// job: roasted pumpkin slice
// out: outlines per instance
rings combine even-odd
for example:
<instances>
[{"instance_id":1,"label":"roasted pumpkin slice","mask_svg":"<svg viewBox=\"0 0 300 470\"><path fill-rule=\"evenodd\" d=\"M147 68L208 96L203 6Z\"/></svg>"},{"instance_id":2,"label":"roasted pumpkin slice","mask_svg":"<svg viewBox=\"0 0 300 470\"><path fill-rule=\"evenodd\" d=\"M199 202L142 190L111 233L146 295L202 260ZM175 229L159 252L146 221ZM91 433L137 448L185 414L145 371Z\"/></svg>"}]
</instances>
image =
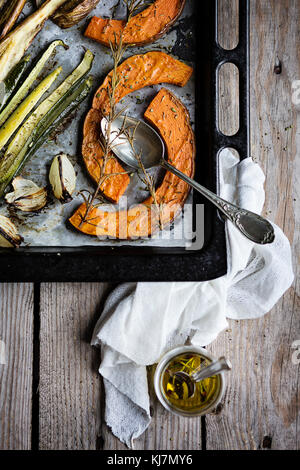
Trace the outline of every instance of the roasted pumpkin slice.
<instances>
[{"instance_id":1,"label":"roasted pumpkin slice","mask_svg":"<svg viewBox=\"0 0 300 470\"><path fill-rule=\"evenodd\" d=\"M118 68L118 73L120 82L116 90L115 96L116 102L119 102L123 97L132 92L147 86L162 83L170 83L180 86L184 86L191 76L193 69L187 65L162 52L156 51L133 56L123 62ZM93 102L93 107L88 113L84 123L82 153L87 170L93 179L98 183L103 160L103 151L99 141L99 137L101 133L100 125L102 117L109 112L109 107L108 90L110 86L112 71L106 78L101 86L96 93ZM127 188L130 179L116 158L112 154L109 159L104 173L111 176L104 180L101 190L106 197L113 202L117 202Z\"/></svg>"},{"instance_id":2,"label":"roasted pumpkin slice","mask_svg":"<svg viewBox=\"0 0 300 470\"><path fill-rule=\"evenodd\" d=\"M191 67L184 63L163 52L157 51L152 51L144 54L135 55L130 57L121 64L118 68L118 74L120 82L116 90L115 98L117 103L128 94L138 90L147 86L163 83L168 83L182 87L186 85L192 74L193 70ZM112 72L110 72L96 93L93 102L93 107L101 110L103 114L107 114L109 110L109 104L107 88L110 87Z\"/></svg>"},{"instance_id":3,"label":"roasted pumpkin slice","mask_svg":"<svg viewBox=\"0 0 300 470\"><path fill-rule=\"evenodd\" d=\"M122 33L123 43L131 46L151 43L165 34L178 18L181 14L186 0L156 0L153 4L132 18L126 25L125 21L111 19L106 19L95 17L92 18L85 33L86 36L108 46L110 42L114 43L116 39L118 40Z\"/></svg>"},{"instance_id":4,"label":"roasted pumpkin slice","mask_svg":"<svg viewBox=\"0 0 300 470\"><path fill-rule=\"evenodd\" d=\"M101 168L103 163L103 150L100 143L101 127L101 119L104 117L101 111L95 108L91 108L86 117L83 131L84 135L82 147L82 153L85 165L91 177L97 182L99 181ZM116 203L125 191L129 183L130 179L117 159L111 154L105 169L105 174L112 175L107 179L105 179L101 187L101 190L106 197L106 198Z\"/></svg>"},{"instance_id":5,"label":"roasted pumpkin slice","mask_svg":"<svg viewBox=\"0 0 300 470\"><path fill-rule=\"evenodd\" d=\"M98 207L90 211L86 221L82 222L86 212L86 205L82 204L70 219L71 224L83 233L96 236L106 236L121 239L129 239L139 237L146 237L154 233L161 228L167 226L179 214L189 192L189 185L170 172L166 172L163 181L156 191L156 206L152 197L147 198L144 202L133 207L126 211L105 211ZM168 90L163 88L159 92L149 106L145 113L145 118L161 135L165 143L168 160L177 168L192 178L194 176L195 141L194 134L191 127L188 111L179 99Z\"/></svg>"}]
</instances>

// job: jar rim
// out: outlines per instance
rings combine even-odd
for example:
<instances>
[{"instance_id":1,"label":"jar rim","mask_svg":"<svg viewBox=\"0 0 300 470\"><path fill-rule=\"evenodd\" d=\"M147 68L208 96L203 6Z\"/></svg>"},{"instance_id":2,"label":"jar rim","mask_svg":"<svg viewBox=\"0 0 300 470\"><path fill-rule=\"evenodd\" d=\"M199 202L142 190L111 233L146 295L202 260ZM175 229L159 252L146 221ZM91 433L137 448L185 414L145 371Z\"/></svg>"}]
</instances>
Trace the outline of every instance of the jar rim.
<instances>
[{"instance_id":1,"label":"jar rim","mask_svg":"<svg viewBox=\"0 0 300 470\"><path fill-rule=\"evenodd\" d=\"M165 367L172 359L181 354L192 352L200 354L212 361L217 359L213 356L204 348L192 345L186 346L178 346L167 351L161 358L157 365L154 376L154 387L157 398L164 407L166 409L176 415L187 417L194 417L201 416L210 412L220 403L224 395L226 382L225 379L225 375L223 371L219 374L220 378L220 386L215 398L209 405L200 411L191 411L183 410L172 405L165 397L161 389L161 380Z\"/></svg>"}]
</instances>

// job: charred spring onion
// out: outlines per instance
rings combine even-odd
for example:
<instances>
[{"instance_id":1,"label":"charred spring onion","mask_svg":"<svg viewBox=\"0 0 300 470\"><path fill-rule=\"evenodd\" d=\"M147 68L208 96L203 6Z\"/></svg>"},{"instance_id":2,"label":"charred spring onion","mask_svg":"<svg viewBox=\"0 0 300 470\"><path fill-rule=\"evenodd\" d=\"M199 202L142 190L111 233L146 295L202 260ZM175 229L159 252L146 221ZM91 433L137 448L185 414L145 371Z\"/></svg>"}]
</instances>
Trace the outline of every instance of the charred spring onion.
<instances>
[{"instance_id":1,"label":"charred spring onion","mask_svg":"<svg viewBox=\"0 0 300 470\"><path fill-rule=\"evenodd\" d=\"M5 108L1 111L0 116L0 126L4 123L16 108L18 105L28 93L32 85L42 70L55 49L56 47L61 46L66 47L62 40L56 40L50 44L50 45L36 64L22 85L18 90Z\"/></svg>"},{"instance_id":2,"label":"charred spring onion","mask_svg":"<svg viewBox=\"0 0 300 470\"><path fill-rule=\"evenodd\" d=\"M18 128L43 95L50 87L55 80L62 71L62 67L58 67L58 68L48 75L28 96L18 107L1 128L0 131L0 150L5 145L13 134Z\"/></svg>"}]
</instances>

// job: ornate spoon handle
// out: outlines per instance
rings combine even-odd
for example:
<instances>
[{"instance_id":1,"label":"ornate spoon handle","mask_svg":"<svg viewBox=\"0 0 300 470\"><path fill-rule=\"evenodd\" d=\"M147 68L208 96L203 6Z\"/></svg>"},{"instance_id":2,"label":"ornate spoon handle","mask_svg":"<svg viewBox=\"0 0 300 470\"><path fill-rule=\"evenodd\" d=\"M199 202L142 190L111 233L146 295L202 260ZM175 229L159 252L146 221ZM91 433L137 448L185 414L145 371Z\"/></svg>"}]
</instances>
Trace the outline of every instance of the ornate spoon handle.
<instances>
[{"instance_id":1,"label":"ornate spoon handle","mask_svg":"<svg viewBox=\"0 0 300 470\"><path fill-rule=\"evenodd\" d=\"M256 243L262 244L273 243L275 236L273 227L269 221L259 215L245 209L243 209L221 198L192 179L174 167L165 160L161 159L160 164L162 167L171 172L186 182L204 196L211 202L236 226L247 238Z\"/></svg>"}]
</instances>

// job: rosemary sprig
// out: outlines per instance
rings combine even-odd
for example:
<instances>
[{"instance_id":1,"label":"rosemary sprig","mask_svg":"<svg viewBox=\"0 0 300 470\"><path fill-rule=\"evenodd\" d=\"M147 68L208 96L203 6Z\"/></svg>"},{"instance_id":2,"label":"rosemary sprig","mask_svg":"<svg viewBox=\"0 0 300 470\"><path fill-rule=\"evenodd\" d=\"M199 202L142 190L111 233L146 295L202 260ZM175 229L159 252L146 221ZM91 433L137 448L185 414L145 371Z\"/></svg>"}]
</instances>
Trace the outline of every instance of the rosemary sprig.
<instances>
[{"instance_id":1,"label":"rosemary sprig","mask_svg":"<svg viewBox=\"0 0 300 470\"><path fill-rule=\"evenodd\" d=\"M105 174L105 170L109 159L112 158L111 151L113 150L114 142L120 135L125 133L125 122L120 130L112 140L111 137L111 130L113 121L123 113L124 109L116 113L116 90L120 82L120 78L118 74L118 67L126 50L126 45L123 44L123 33L122 32L119 38L114 34L114 42L110 42L110 48L113 61L113 68L110 83L106 89L109 102L109 112L107 118L107 125L105 134L100 142L103 152L102 165L96 158L95 160L99 167L99 178L97 186L93 194L87 190L83 190L79 192L85 202L86 208L84 215L81 215L81 221L79 226L81 227L83 223L89 223L88 215L93 207L98 207L99 204L93 204L98 200L100 204L107 202L101 193L101 187L106 180L114 176L128 173L127 171L116 173ZM153 2L153 0L124 0L127 10L127 16L126 25L137 11L141 8ZM144 175L144 181L152 197L157 210L161 213L156 197L153 177L148 174L142 163L141 156L139 154L138 159L142 171ZM159 214L159 226L161 227L161 218ZM118 7L119 3L118 1L115 7Z\"/></svg>"},{"instance_id":2,"label":"rosemary sprig","mask_svg":"<svg viewBox=\"0 0 300 470\"><path fill-rule=\"evenodd\" d=\"M124 2L127 8L127 24L131 19L137 12L139 10L153 3L153 0L124 0Z\"/></svg>"},{"instance_id":3,"label":"rosemary sprig","mask_svg":"<svg viewBox=\"0 0 300 470\"><path fill-rule=\"evenodd\" d=\"M146 186L153 200L157 215L158 215L158 224L161 231L163 227L162 220L162 213L163 205L158 203L157 197L155 189L155 182L153 176L148 173L143 163L142 158L142 151L137 152L134 146L135 133L138 126L138 122L135 127L131 128L123 128L123 132L127 139L130 145L131 150L139 165L140 169L137 174L142 183Z\"/></svg>"},{"instance_id":4,"label":"rosemary sprig","mask_svg":"<svg viewBox=\"0 0 300 470\"><path fill-rule=\"evenodd\" d=\"M109 112L107 118L107 126L104 138L100 142L103 152L102 165L96 160L100 170L100 175L96 189L93 194L90 194L88 198L84 198L86 205L86 210L84 216L81 216L81 221L80 226L84 223L88 221L88 216L94 204L95 200L99 199L104 200L100 193L101 187L108 177L116 176L118 174L105 174L105 170L108 162L111 157L112 143L110 136L111 134L111 128L112 122L116 119L117 115L115 110L116 106L116 100L115 98L116 90L120 82L120 78L117 70L120 62L125 52L126 48L123 44L122 34L118 42L116 36L114 43L110 42L110 47L113 60L114 63L110 85L106 88L109 102Z\"/></svg>"},{"instance_id":5,"label":"rosemary sprig","mask_svg":"<svg viewBox=\"0 0 300 470\"><path fill-rule=\"evenodd\" d=\"M122 0L117 0L117 2L110 8L111 12L111 16L113 19L120 5L121 1Z\"/></svg>"}]
</instances>

